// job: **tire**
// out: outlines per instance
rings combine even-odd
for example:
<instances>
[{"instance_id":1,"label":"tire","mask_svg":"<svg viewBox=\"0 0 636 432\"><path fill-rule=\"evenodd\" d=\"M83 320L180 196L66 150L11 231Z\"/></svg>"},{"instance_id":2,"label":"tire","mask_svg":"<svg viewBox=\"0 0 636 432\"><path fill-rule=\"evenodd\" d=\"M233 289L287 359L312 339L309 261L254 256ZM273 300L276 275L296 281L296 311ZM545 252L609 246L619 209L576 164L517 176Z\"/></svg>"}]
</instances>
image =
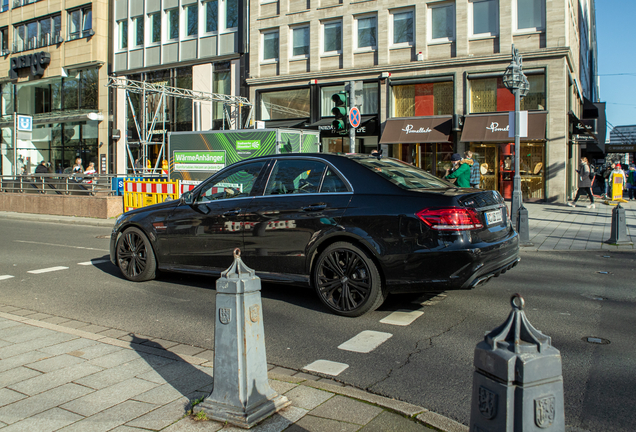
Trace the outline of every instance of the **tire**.
<instances>
[{"instance_id":1,"label":"tire","mask_svg":"<svg viewBox=\"0 0 636 432\"><path fill-rule=\"evenodd\" d=\"M119 268L126 279L137 282L147 281L155 278L156 268L156 259L150 242L144 233L136 228L132 227L125 230L118 240L116 248L116 261Z\"/></svg>"},{"instance_id":2,"label":"tire","mask_svg":"<svg viewBox=\"0 0 636 432\"><path fill-rule=\"evenodd\" d=\"M313 286L322 302L334 313L342 316L357 317L376 309L385 301L385 293L382 286L381 276L375 263L364 251L350 243L344 242L337 242L327 247L320 255L315 264L312 275Z\"/></svg>"}]
</instances>

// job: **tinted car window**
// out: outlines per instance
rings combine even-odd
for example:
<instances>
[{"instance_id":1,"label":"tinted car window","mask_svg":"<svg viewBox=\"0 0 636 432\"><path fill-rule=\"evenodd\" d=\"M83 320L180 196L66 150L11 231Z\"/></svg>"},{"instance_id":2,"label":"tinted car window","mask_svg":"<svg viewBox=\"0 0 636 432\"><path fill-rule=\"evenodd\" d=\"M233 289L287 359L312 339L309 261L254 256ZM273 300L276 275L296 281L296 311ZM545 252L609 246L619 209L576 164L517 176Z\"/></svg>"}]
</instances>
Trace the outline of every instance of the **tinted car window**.
<instances>
[{"instance_id":1,"label":"tinted car window","mask_svg":"<svg viewBox=\"0 0 636 432\"><path fill-rule=\"evenodd\" d=\"M250 193L265 163L265 161L243 165L235 168L229 171L224 175L215 179L211 182L203 187L197 199L197 202L204 202L222 199L229 199L249 196Z\"/></svg>"},{"instance_id":2,"label":"tinted car window","mask_svg":"<svg viewBox=\"0 0 636 432\"><path fill-rule=\"evenodd\" d=\"M335 192L348 192L347 188L343 181L330 169L328 169L322 184L320 192L326 193Z\"/></svg>"},{"instance_id":3,"label":"tinted car window","mask_svg":"<svg viewBox=\"0 0 636 432\"><path fill-rule=\"evenodd\" d=\"M313 193L317 193L326 165L318 161L304 160L279 160L274 167L265 191L265 195L288 194Z\"/></svg>"},{"instance_id":4,"label":"tinted car window","mask_svg":"<svg viewBox=\"0 0 636 432\"><path fill-rule=\"evenodd\" d=\"M356 158L354 160L378 175L405 189L419 189L442 188L452 187L452 184L442 179L440 179L425 171L419 168L395 159L387 158L378 159L374 157Z\"/></svg>"}]
</instances>

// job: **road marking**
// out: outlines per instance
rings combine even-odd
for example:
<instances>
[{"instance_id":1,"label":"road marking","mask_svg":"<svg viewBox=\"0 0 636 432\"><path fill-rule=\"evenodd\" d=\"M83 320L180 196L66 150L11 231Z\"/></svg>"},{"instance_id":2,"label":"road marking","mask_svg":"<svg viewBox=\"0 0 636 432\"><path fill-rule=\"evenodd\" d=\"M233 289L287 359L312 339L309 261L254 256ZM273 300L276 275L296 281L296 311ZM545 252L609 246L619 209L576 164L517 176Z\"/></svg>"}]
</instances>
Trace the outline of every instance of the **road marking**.
<instances>
[{"instance_id":1,"label":"road marking","mask_svg":"<svg viewBox=\"0 0 636 432\"><path fill-rule=\"evenodd\" d=\"M380 319L380 323L388 324L392 325L405 326L409 325L424 313L421 311L395 311L388 316L381 320Z\"/></svg>"},{"instance_id":2,"label":"road marking","mask_svg":"<svg viewBox=\"0 0 636 432\"><path fill-rule=\"evenodd\" d=\"M59 244L53 244L45 243L30 241L14 240L15 242L31 244L43 245L48 246L63 247L79 249L86 250L102 251L109 252L109 250L93 248L86 247L74 246Z\"/></svg>"},{"instance_id":3,"label":"road marking","mask_svg":"<svg viewBox=\"0 0 636 432\"><path fill-rule=\"evenodd\" d=\"M349 367L349 365L342 363L335 362L326 360L318 360L302 368L304 370L320 373L327 375L336 376L342 372Z\"/></svg>"},{"instance_id":4,"label":"road marking","mask_svg":"<svg viewBox=\"0 0 636 432\"><path fill-rule=\"evenodd\" d=\"M44 273L56 271L68 269L68 267L58 266L57 267L53 267L49 268L35 270L31 271L27 271L27 273L35 274L39 274Z\"/></svg>"},{"instance_id":5,"label":"road marking","mask_svg":"<svg viewBox=\"0 0 636 432\"><path fill-rule=\"evenodd\" d=\"M99 260L94 260L86 262L78 263L78 265L87 266L100 264L110 262L110 260L108 259L103 259Z\"/></svg>"},{"instance_id":6,"label":"road marking","mask_svg":"<svg viewBox=\"0 0 636 432\"><path fill-rule=\"evenodd\" d=\"M11 275L0 275L0 280L4 280L9 279L15 277Z\"/></svg>"},{"instance_id":7,"label":"road marking","mask_svg":"<svg viewBox=\"0 0 636 432\"><path fill-rule=\"evenodd\" d=\"M339 349L344 350L362 353L369 353L391 337L393 337L391 333L372 331L363 331L351 339L338 346Z\"/></svg>"}]
</instances>

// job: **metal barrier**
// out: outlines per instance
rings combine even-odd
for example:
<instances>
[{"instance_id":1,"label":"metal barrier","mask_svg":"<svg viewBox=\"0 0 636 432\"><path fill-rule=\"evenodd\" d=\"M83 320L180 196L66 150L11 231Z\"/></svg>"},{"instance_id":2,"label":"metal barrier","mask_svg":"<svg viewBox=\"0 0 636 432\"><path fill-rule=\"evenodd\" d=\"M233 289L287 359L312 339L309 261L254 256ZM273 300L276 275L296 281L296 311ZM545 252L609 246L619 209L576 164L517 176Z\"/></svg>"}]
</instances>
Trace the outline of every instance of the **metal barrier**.
<instances>
[{"instance_id":1,"label":"metal barrier","mask_svg":"<svg viewBox=\"0 0 636 432\"><path fill-rule=\"evenodd\" d=\"M180 195L179 185L179 181L147 180L131 180L124 180L124 211L128 211L146 206L163 202L169 199L178 199Z\"/></svg>"},{"instance_id":2,"label":"metal barrier","mask_svg":"<svg viewBox=\"0 0 636 432\"><path fill-rule=\"evenodd\" d=\"M117 176L111 175L60 174L54 173L41 174L36 174L22 175L12 176L0 176L0 191L11 193L30 193L64 195L84 195L88 196L103 195L113 195L111 184L111 179Z\"/></svg>"}]
</instances>

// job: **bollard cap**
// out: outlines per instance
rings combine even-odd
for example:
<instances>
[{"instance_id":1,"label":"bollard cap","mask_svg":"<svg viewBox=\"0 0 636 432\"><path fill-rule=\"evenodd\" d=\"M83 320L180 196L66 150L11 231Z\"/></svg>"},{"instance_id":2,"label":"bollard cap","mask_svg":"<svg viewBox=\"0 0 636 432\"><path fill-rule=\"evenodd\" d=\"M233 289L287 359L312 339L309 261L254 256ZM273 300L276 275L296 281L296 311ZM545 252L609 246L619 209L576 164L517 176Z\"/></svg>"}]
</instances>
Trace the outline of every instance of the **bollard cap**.
<instances>
[{"instance_id":1,"label":"bollard cap","mask_svg":"<svg viewBox=\"0 0 636 432\"><path fill-rule=\"evenodd\" d=\"M221 273L221 277L224 278L231 279L236 278L240 279L247 278L252 279L255 275L255 271L244 264L240 256L241 252L239 248L235 248L233 252L234 260L233 264L226 270Z\"/></svg>"},{"instance_id":2,"label":"bollard cap","mask_svg":"<svg viewBox=\"0 0 636 432\"><path fill-rule=\"evenodd\" d=\"M233 252L234 258L234 262L229 268L221 273L221 277L216 282L217 293L230 294L243 294L253 292L260 291L261 287L260 280L255 274L254 270L245 265L240 257L240 251L237 247Z\"/></svg>"}]
</instances>

